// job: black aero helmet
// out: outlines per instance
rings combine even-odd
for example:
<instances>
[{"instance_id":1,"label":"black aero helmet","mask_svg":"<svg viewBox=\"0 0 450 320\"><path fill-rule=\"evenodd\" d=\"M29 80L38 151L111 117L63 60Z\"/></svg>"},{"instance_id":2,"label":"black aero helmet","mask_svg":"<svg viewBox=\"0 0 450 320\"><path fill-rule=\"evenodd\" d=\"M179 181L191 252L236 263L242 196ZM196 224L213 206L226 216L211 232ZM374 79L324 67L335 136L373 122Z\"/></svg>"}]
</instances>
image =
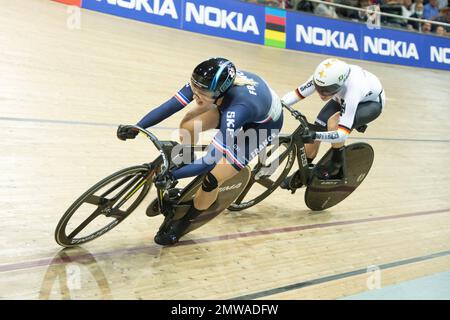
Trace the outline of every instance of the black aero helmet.
<instances>
[{"instance_id":1,"label":"black aero helmet","mask_svg":"<svg viewBox=\"0 0 450 320\"><path fill-rule=\"evenodd\" d=\"M236 68L232 62L224 58L217 57L215 58L211 58L202 62L197 66L195 68L192 74L191 79L193 85L202 90L213 92L213 97L216 98L223 96L227 90L231 88L234 82L236 75Z\"/></svg>"}]
</instances>

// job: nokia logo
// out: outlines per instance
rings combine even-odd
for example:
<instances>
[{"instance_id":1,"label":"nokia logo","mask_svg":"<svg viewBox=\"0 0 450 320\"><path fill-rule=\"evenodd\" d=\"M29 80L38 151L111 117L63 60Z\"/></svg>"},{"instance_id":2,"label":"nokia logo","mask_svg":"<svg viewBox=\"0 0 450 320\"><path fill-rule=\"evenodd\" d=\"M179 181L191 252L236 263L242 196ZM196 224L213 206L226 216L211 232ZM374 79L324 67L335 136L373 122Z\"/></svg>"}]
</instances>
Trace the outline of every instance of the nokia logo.
<instances>
[{"instance_id":1,"label":"nokia logo","mask_svg":"<svg viewBox=\"0 0 450 320\"><path fill-rule=\"evenodd\" d=\"M334 31L318 27L314 27L308 26L306 30L303 25L297 25L296 32L296 42L304 42L308 44L313 44L318 46L333 47L339 49L351 49L355 51L359 50L354 34L350 33L347 34L341 31Z\"/></svg>"},{"instance_id":2,"label":"nokia logo","mask_svg":"<svg viewBox=\"0 0 450 320\"><path fill-rule=\"evenodd\" d=\"M333 30L317 27L297 25L296 30L296 42L310 44L323 47L332 47L338 49L359 51L358 43L354 34L341 31ZM403 41L397 41L390 39L364 36L363 41L359 42L364 45L364 52L384 56L389 56L409 59L412 58L419 61L419 55L415 44ZM437 57L436 53L432 58Z\"/></svg>"},{"instance_id":3,"label":"nokia logo","mask_svg":"<svg viewBox=\"0 0 450 320\"><path fill-rule=\"evenodd\" d=\"M246 16L242 13L221 9L209 6L201 5L197 7L194 3L186 2L185 11L185 20L188 22L194 21L198 24L204 25L215 28L228 29L239 32L246 33L250 32L256 35L260 34L255 17L251 15Z\"/></svg>"},{"instance_id":4,"label":"nokia logo","mask_svg":"<svg viewBox=\"0 0 450 320\"><path fill-rule=\"evenodd\" d=\"M95 0L98 2L106 2L110 5L121 7L127 9L132 9L138 11L144 11L151 14L162 16L169 15L174 19L178 19L178 16L173 0Z\"/></svg>"},{"instance_id":5,"label":"nokia logo","mask_svg":"<svg viewBox=\"0 0 450 320\"><path fill-rule=\"evenodd\" d=\"M239 183L234 185L228 186L227 186L219 188L219 193L225 191L229 191L240 188L242 185L242 183Z\"/></svg>"},{"instance_id":6,"label":"nokia logo","mask_svg":"<svg viewBox=\"0 0 450 320\"><path fill-rule=\"evenodd\" d=\"M366 36L364 38L364 52L368 53L369 51L374 54L385 56L389 56L409 59L411 57L419 61L419 57L417 49L414 43L409 43L402 41L397 41L389 39L383 38L373 38Z\"/></svg>"},{"instance_id":7,"label":"nokia logo","mask_svg":"<svg viewBox=\"0 0 450 320\"><path fill-rule=\"evenodd\" d=\"M450 48L446 48L431 46L430 49L430 58L431 62L435 62L436 61L440 63L450 64Z\"/></svg>"}]
</instances>

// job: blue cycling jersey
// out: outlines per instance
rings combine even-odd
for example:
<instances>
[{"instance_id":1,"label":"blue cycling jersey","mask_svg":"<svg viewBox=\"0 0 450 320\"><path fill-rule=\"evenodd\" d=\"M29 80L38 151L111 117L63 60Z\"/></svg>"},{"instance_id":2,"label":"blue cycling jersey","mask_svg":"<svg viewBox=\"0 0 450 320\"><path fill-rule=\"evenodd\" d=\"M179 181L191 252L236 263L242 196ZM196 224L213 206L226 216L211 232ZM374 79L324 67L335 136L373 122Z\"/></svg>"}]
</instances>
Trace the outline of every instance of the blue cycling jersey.
<instances>
[{"instance_id":1,"label":"blue cycling jersey","mask_svg":"<svg viewBox=\"0 0 450 320\"><path fill-rule=\"evenodd\" d=\"M219 131L213 139L206 156L173 172L176 179L202 174L212 169L221 156L225 156L230 163L238 170L244 167L264 147L272 141L281 128L283 119L280 100L263 79L257 75L249 72L237 71L237 75L241 78L247 78L256 84L252 85L235 85L226 92L218 109L221 114L220 119ZM166 102L146 115L137 125L145 128L155 125L188 105L193 99L193 91L188 83L170 99ZM257 134L255 139L240 138L253 128Z\"/></svg>"}]
</instances>

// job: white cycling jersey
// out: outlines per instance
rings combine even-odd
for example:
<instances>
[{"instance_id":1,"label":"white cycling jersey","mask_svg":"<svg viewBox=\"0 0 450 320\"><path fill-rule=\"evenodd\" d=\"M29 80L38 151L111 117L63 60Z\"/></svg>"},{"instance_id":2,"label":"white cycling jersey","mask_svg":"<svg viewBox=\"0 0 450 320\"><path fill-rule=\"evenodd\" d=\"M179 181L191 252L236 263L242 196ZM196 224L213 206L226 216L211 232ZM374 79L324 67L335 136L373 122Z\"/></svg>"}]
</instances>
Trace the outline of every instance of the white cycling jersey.
<instances>
[{"instance_id":1,"label":"white cycling jersey","mask_svg":"<svg viewBox=\"0 0 450 320\"><path fill-rule=\"evenodd\" d=\"M349 76L341 90L331 98L341 105L341 113L339 121L339 128L335 135L331 134L318 136L317 140L332 142L341 142L345 140L352 128L357 108L360 102L375 101L380 102L383 109L385 102L385 94L379 80L376 76L356 65L350 65L351 70ZM282 101L285 104L290 106L311 95L316 91L313 81L313 75L307 81L292 91L283 96ZM327 124L321 124L325 126Z\"/></svg>"}]
</instances>

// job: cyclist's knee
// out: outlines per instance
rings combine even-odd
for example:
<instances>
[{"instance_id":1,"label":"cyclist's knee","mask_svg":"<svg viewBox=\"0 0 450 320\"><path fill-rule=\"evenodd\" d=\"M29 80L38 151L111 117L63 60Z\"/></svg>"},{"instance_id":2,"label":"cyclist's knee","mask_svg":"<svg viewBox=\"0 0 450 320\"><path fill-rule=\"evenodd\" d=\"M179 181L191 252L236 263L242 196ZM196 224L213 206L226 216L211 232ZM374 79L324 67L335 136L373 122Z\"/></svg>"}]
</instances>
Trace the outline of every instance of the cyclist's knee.
<instances>
[{"instance_id":1,"label":"cyclist's knee","mask_svg":"<svg viewBox=\"0 0 450 320\"><path fill-rule=\"evenodd\" d=\"M179 128L182 132L183 131L191 132L193 128L192 121L182 121L179 126Z\"/></svg>"}]
</instances>

